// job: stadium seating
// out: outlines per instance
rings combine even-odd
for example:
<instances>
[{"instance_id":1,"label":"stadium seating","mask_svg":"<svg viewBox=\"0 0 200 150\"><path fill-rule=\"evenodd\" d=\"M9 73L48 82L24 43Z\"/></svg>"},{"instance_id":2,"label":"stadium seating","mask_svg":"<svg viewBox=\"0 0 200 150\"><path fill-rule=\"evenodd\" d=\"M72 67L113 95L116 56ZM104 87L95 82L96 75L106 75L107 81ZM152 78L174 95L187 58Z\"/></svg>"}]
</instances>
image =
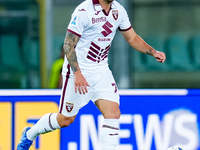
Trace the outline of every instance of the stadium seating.
<instances>
[{"instance_id":1,"label":"stadium seating","mask_svg":"<svg viewBox=\"0 0 200 150\"><path fill-rule=\"evenodd\" d=\"M145 65L146 61L145 58L145 54L142 53L138 51L131 48L130 52L129 53L130 55L129 56L130 64L129 62L130 69L132 72L139 71L139 72L144 71L146 70L146 66Z\"/></svg>"},{"instance_id":2,"label":"stadium seating","mask_svg":"<svg viewBox=\"0 0 200 150\"><path fill-rule=\"evenodd\" d=\"M20 51L18 37L14 35L2 35L0 38L0 45L2 61L2 64L11 69L17 70L19 71L23 71L25 68L24 64L22 62L22 56Z\"/></svg>"},{"instance_id":3,"label":"stadium seating","mask_svg":"<svg viewBox=\"0 0 200 150\"><path fill-rule=\"evenodd\" d=\"M52 49L53 47L52 53L54 57L54 59L56 59L60 56L60 52L61 46L64 42L64 37L58 36L54 36L53 39L53 45Z\"/></svg>"},{"instance_id":4,"label":"stadium seating","mask_svg":"<svg viewBox=\"0 0 200 150\"><path fill-rule=\"evenodd\" d=\"M18 38L17 36L12 34L7 34L9 35L1 35L0 38L0 51L1 57L0 76L0 88L25 88L26 86L26 81L25 66L23 63L22 57L22 53L20 50L20 48Z\"/></svg>"},{"instance_id":5,"label":"stadium seating","mask_svg":"<svg viewBox=\"0 0 200 150\"><path fill-rule=\"evenodd\" d=\"M187 43L181 36L177 36L175 35L171 37L166 41L166 49L169 55L169 66L171 71L192 71L194 70L194 66L192 66L191 61L190 53L189 52Z\"/></svg>"},{"instance_id":6,"label":"stadium seating","mask_svg":"<svg viewBox=\"0 0 200 150\"><path fill-rule=\"evenodd\" d=\"M23 47L24 59L28 66L29 67L32 69L39 69L39 64L40 60L39 55L39 42L35 40L31 40L29 39L25 36L23 39Z\"/></svg>"},{"instance_id":7,"label":"stadium seating","mask_svg":"<svg viewBox=\"0 0 200 150\"><path fill-rule=\"evenodd\" d=\"M39 75L40 69L40 64L39 43L40 42L35 39L31 39L26 36L24 36L23 39L23 47L24 59L27 65L27 69L28 79L27 78L28 86L31 88L39 88L40 86L40 73Z\"/></svg>"},{"instance_id":8,"label":"stadium seating","mask_svg":"<svg viewBox=\"0 0 200 150\"><path fill-rule=\"evenodd\" d=\"M148 71L165 71L169 70L167 63L167 59L165 63L158 63L154 57L147 55L145 55L146 59L147 72ZM154 48L159 51L165 52L166 55L166 49L164 49L164 41L162 37L158 36L151 36L149 37L148 37L144 39L148 44Z\"/></svg>"},{"instance_id":9,"label":"stadium seating","mask_svg":"<svg viewBox=\"0 0 200 150\"><path fill-rule=\"evenodd\" d=\"M197 71L198 70L200 69L200 35L198 36L196 36L191 39L189 45L191 46L189 46L191 50L192 54L192 60Z\"/></svg>"},{"instance_id":10,"label":"stadium seating","mask_svg":"<svg viewBox=\"0 0 200 150\"><path fill-rule=\"evenodd\" d=\"M131 84L131 88L187 88L199 88L199 84L200 80L199 75L200 77L200 35L192 38L188 41L181 36L174 35L164 40L164 46L163 50L161 45L162 41L156 37L150 37L144 38L147 43L153 47L158 50L164 51L166 54L166 58L167 64L162 64L161 68L154 67L157 65L157 62L151 62L150 57L148 59L148 55L143 55L146 56L142 58L144 65L145 70L141 71L136 70L132 70L130 80ZM138 62L142 62L139 59ZM162 65L166 65L166 67ZM166 70L162 69L165 68Z\"/></svg>"}]
</instances>

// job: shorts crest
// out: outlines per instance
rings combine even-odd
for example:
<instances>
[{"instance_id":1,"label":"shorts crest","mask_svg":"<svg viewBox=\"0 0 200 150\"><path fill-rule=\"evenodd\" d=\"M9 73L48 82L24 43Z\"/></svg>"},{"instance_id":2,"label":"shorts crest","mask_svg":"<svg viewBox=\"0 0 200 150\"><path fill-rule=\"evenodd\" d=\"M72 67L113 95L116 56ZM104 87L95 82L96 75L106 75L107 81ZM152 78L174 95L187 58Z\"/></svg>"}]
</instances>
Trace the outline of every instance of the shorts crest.
<instances>
[{"instance_id":1,"label":"shorts crest","mask_svg":"<svg viewBox=\"0 0 200 150\"><path fill-rule=\"evenodd\" d=\"M66 110L69 112L71 112L74 106L74 105L75 104L66 102Z\"/></svg>"}]
</instances>

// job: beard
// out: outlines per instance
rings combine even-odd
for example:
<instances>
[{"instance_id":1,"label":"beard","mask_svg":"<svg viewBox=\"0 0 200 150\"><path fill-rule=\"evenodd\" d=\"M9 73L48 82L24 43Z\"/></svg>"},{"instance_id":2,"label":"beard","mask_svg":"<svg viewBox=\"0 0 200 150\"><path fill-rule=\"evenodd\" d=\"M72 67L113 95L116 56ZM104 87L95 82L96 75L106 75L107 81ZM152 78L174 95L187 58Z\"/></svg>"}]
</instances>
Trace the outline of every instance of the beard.
<instances>
[{"instance_id":1,"label":"beard","mask_svg":"<svg viewBox=\"0 0 200 150\"><path fill-rule=\"evenodd\" d=\"M105 0L106 3L109 4L113 2L115 0Z\"/></svg>"}]
</instances>

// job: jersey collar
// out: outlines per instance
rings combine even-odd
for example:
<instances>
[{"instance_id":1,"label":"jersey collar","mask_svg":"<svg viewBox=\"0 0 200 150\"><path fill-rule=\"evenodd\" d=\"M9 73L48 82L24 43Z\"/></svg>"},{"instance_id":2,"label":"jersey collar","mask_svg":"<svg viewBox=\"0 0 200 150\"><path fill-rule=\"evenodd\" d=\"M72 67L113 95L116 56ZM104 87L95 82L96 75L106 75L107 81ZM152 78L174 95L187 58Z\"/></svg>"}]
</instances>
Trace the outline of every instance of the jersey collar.
<instances>
[{"instance_id":1,"label":"jersey collar","mask_svg":"<svg viewBox=\"0 0 200 150\"><path fill-rule=\"evenodd\" d=\"M95 11L102 11L103 9L100 4L99 1L100 0L92 0L93 2L94 7ZM114 0L111 4L111 9L117 8L116 7L113 2L114 2Z\"/></svg>"}]
</instances>

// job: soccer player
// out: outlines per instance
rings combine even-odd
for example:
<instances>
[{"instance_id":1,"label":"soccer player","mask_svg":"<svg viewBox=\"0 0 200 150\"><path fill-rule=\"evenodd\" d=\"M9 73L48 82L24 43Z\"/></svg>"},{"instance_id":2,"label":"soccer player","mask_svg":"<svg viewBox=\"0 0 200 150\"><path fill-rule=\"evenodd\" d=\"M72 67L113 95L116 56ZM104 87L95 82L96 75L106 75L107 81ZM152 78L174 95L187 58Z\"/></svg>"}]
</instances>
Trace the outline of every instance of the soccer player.
<instances>
[{"instance_id":1,"label":"soccer player","mask_svg":"<svg viewBox=\"0 0 200 150\"><path fill-rule=\"evenodd\" d=\"M120 113L119 104L119 96L116 84L107 62L109 49L117 29L120 30L123 36L126 40L134 49L152 56L159 62L163 63L165 60L165 53L157 51L146 43L141 37L136 34L132 27L125 9L115 0L86 0L77 7L73 13L67 31L64 43L65 59L62 72L63 78L63 82L62 93L60 101L59 112L44 115L32 128L28 127L24 129L21 139L16 150L28 150L34 140L39 134L43 134L54 130L69 126L74 120L79 110L87 104L91 99L104 116L104 122L102 127L101 140L103 150L114 150L118 142L119 122Z\"/></svg>"}]
</instances>

